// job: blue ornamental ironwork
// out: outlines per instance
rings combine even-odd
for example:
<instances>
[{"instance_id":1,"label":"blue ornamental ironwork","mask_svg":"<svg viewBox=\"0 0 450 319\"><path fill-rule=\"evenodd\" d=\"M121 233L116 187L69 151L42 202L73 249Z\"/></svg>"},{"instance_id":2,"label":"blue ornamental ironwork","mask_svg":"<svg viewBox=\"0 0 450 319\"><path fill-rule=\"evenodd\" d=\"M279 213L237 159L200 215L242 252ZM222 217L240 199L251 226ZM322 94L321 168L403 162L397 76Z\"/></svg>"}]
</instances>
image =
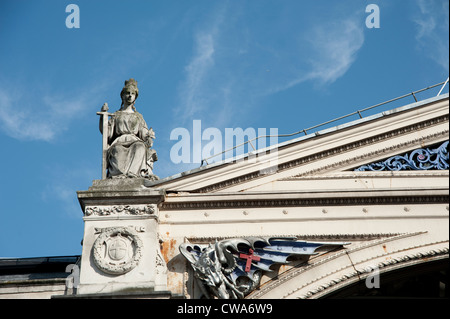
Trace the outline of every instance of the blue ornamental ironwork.
<instances>
[{"instance_id":1,"label":"blue ornamental ironwork","mask_svg":"<svg viewBox=\"0 0 450 319\"><path fill-rule=\"evenodd\" d=\"M394 156L379 162L361 166L357 168L353 171L389 171L412 170L449 170L449 158L448 147L449 141L447 141L434 147L417 149L413 151L400 156Z\"/></svg>"}]
</instances>

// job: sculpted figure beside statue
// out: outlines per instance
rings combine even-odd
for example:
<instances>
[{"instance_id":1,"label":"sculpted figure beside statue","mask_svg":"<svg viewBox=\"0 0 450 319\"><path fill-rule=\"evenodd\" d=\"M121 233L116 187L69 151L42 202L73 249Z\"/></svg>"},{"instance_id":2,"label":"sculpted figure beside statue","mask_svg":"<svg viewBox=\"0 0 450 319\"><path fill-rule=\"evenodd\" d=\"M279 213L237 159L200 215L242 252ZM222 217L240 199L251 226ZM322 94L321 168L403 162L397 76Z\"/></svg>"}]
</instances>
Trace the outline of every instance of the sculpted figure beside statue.
<instances>
[{"instance_id":1,"label":"sculpted figure beside statue","mask_svg":"<svg viewBox=\"0 0 450 319\"><path fill-rule=\"evenodd\" d=\"M122 102L120 109L113 113L108 113L108 106L106 102L99 113L100 117L100 130L103 135L103 171L102 178L147 178L153 180L159 179L153 172L153 164L157 159L156 151L152 148L155 135L153 129L148 127L142 115L136 110L135 103L139 94L137 83L134 79L128 79L125 83L120 95Z\"/></svg>"}]
</instances>

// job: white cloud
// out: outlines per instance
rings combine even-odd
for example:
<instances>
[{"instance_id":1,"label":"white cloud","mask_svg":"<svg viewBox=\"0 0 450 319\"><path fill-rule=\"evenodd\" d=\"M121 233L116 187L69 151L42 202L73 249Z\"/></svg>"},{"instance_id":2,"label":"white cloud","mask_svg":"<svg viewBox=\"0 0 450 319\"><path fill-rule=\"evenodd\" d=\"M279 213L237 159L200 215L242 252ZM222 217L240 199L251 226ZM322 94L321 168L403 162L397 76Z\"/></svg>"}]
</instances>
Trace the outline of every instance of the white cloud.
<instances>
[{"instance_id":1,"label":"white cloud","mask_svg":"<svg viewBox=\"0 0 450 319\"><path fill-rule=\"evenodd\" d=\"M322 25L316 28L312 33L311 43L314 57L311 61L312 68L308 74L309 78L318 80L323 83L332 83L345 74L356 59L357 54L364 42L364 38L363 27L354 20L348 19L349 20L340 21L326 25Z\"/></svg>"},{"instance_id":2,"label":"white cloud","mask_svg":"<svg viewBox=\"0 0 450 319\"><path fill-rule=\"evenodd\" d=\"M416 14L413 19L417 26L416 38L419 49L424 51L426 55L436 62L436 63L444 68L448 73L449 67L449 43L448 39L449 35L449 5L448 0L434 2L432 1L417 0L417 4L420 13Z\"/></svg>"},{"instance_id":3,"label":"white cloud","mask_svg":"<svg viewBox=\"0 0 450 319\"><path fill-rule=\"evenodd\" d=\"M20 140L41 140L48 141L54 138L54 130L49 122L39 120L37 115L40 111L28 111L18 105L18 99L0 90L0 127L7 135Z\"/></svg>"},{"instance_id":4,"label":"white cloud","mask_svg":"<svg viewBox=\"0 0 450 319\"><path fill-rule=\"evenodd\" d=\"M265 34L260 28L256 29L252 23L248 24L229 14L222 6L211 19L204 24L202 29L194 34L194 48L192 57L185 67L185 78L180 85L179 98L181 102L176 113L182 121L191 121L195 119L209 120L208 125L223 126L230 125L235 119L246 115L258 102L260 98L288 89L306 81L311 81L324 85L331 84L346 74L355 61L364 41L364 23L360 12L345 16L334 14L331 19L316 21L306 27L304 22L289 24L289 27L296 26L299 30L289 29L275 20L269 20L266 27L270 32L270 36Z\"/></svg>"},{"instance_id":5,"label":"white cloud","mask_svg":"<svg viewBox=\"0 0 450 319\"><path fill-rule=\"evenodd\" d=\"M269 87L265 89L263 95L269 95L286 90L307 81L312 81L322 85L328 85L333 83L346 74L356 60L358 54L364 43L364 27L359 16L356 14L344 19L338 18L325 21L318 21L316 24L306 28L308 31L304 33L297 48L292 47L291 51L298 52L297 56L286 55L284 58L285 66L284 76L280 76L276 81L271 82ZM280 52L282 58L284 53Z\"/></svg>"},{"instance_id":6,"label":"white cloud","mask_svg":"<svg viewBox=\"0 0 450 319\"><path fill-rule=\"evenodd\" d=\"M321 84L331 84L337 80L345 74L356 60L358 51L362 48L364 41L364 35L363 28L356 18L349 18L344 20L325 22L313 27L306 38L305 45L310 57L307 62L308 66L302 65L298 77L288 80L280 86L274 87L269 91L272 93L288 89L305 81L317 81Z\"/></svg>"},{"instance_id":7,"label":"white cloud","mask_svg":"<svg viewBox=\"0 0 450 319\"><path fill-rule=\"evenodd\" d=\"M40 191L42 200L46 202L50 202L62 212L68 216L77 218L81 215L81 211L79 203L75 194L75 190L85 189L87 181L91 181L93 176L97 176L99 172L95 164L83 162L77 163L75 167L72 166L70 169L57 163L52 163L52 167L47 167L46 184Z\"/></svg>"},{"instance_id":8,"label":"white cloud","mask_svg":"<svg viewBox=\"0 0 450 319\"><path fill-rule=\"evenodd\" d=\"M87 104L84 97L80 96L74 99L65 97L49 96L34 99L26 93L15 92L11 93L4 90L0 90L0 129L13 138L20 140L29 140L52 141L61 133L66 130L71 121L82 113ZM31 104L25 101L31 100L33 105L29 106Z\"/></svg>"},{"instance_id":9,"label":"white cloud","mask_svg":"<svg viewBox=\"0 0 450 319\"><path fill-rule=\"evenodd\" d=\"M182 121L191 120L203 113L204 115L205 110L210 109L217 91L210 89L210 81L211 73L214 69L216 56L216 49L218 45L218 39L220 36L221 26L226 14L226 4L218 8L215 14L211 15L211 19L199 30L194 33L194 52L190 60L185 67L185 71L186 77L180 86L179 97L181 104L176 110L176 113L181 116Z\"/></svg>"},{"instance_id":10,"label":"white cloud","mask_svg":"<svg viewBox=\"0 0 450 319\"><path fill-rule=\"evenodd\" d=\"M195 54L191 61L186 67L187 78L186 79L183 90L184 108L184 115L187 117L191 117L198 112L201 111L204 106L205 95L203 90L203 86L206 79L208 70L214 65L214 36L217 31L213 30L210 32L201 32L196 35L195 44L196 47Z\"/></svg>"}]
</instances>

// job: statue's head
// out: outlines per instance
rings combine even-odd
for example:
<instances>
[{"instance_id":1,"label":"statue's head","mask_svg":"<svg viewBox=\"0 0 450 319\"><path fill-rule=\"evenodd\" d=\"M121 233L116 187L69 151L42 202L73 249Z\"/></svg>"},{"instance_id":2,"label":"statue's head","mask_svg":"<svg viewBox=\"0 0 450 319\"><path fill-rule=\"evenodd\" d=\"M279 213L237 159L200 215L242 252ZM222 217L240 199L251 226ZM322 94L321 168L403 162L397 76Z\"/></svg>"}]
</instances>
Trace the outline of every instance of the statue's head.
<instances>
[{"instance_id":1,"label":"statue's head","mask_svg":"<svg viewBox=\"0 0 450 319\"><path fill-rule=\"evenodd\" d=\"M124 96L125 96L127 92L131 92L135 93L135 99L137 99L139 91L138 89L136 80L132 78L129 78L131 79L125 81L124 86L120 94L121 96L122 101L124 100Z\"/></svg>"}]
</instances>

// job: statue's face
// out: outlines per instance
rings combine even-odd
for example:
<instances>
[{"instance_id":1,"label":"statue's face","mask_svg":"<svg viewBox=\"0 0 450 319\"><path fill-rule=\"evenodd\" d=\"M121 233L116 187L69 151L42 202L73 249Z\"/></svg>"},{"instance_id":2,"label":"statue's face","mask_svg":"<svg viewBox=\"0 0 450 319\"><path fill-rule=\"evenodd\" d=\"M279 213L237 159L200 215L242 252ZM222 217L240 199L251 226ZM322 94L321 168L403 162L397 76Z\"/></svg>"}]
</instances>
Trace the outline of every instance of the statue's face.
<instances>
[{"instance_id":1,"label":"statue's face","mask_svg":"<svg viewBox=\"0 0 450 319\"><path fill-rule=\"evenodd\" d=\"M131 90L126 90L123 95L124 102L126 102L128 104L133 104L136 99L136 92Z\"/></svg>"}]
</instances>

